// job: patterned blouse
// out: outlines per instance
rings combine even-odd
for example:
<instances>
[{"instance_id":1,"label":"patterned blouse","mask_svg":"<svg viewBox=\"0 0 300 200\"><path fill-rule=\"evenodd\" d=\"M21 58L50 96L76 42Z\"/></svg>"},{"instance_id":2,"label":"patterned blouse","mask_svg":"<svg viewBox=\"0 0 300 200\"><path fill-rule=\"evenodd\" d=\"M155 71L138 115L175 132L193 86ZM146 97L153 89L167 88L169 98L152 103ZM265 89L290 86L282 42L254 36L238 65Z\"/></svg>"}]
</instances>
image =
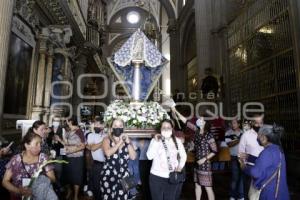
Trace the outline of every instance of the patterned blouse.
<instances>
[{"instance_id":1,"label":"patterned blouse","mask_svg":"<svg viewBox=\"0 0 300 200\"><path fill-rule=\"evenodd\" d=\"M65 138L67 142L67 145L73 146L76 145L80 145L81 143L85 143L85 139L84 134L81 129L77 129L76 131L72 131L67 133L66 134ZM82 150L71 154L67 154L67 157L82 157L84 153L84 150Z\"/></svg>"},{"instance_id":2,"label":"patterned blouse","mask_svg":"<svg viewBox=\"0 0 300 200\"><path fill-rule=\"evenodd\" d=\"M187 126L196 132L194 143L195 145L196 161L200 160L200 159L204 158L211 153L217 153L217 146L214 138L212 133L208 132L208 133L202 135L198 133L197 132L197 127L193 124L189 122L188 121ZM209 171L211 170L211 166L209 161L208 163L207 161L202 165L198 166L198 169L202 171Z\"/></svg>"},{"instance_id":3,"label":"patterned blouse","mask_svg":"<svg viewBox=\"0 0 300 200\"><path fill-rule=\"evenodd\" d=\"M22 162L21 154L18 154L12 157L12 159L7 163L6 167L7 171L9 168L12 172L12 184L17 187L21 187L22 185L22 178L32 178L28 176L30 175L31 176L37 171L39 167L44 161L48 160L48 158L44 153L40 153L39 157L39 161L37 163L29 164L28 164L24 162L24 167L23 166L21 160ZM48 165L44 168L44 172L47 172L53 170L53 166L52 165Z\"/></svg>"}]
</instances>

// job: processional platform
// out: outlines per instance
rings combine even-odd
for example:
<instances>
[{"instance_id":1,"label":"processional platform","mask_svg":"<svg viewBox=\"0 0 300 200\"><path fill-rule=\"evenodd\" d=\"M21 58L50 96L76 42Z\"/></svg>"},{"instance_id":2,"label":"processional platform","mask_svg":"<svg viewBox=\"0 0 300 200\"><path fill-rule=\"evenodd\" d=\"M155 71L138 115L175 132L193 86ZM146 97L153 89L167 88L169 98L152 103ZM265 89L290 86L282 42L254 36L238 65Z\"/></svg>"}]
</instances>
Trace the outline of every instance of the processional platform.
<instances>
[{"instance_id":1,"label":"processional platform","mask_svg":"<svg viewBox=\"0 0 300 200\"><path fill-rule=\"evenodd\" d=\"M126 133L133 137L150 137L157 132L155 128L161 120L168 117L166 111L159 105L153 104L147 100L158 81L168 61L157 48L146 36L141 30L137 30L124 44L121 48L110 57L107 60L112 70L124 89L128 98L132 101L126 107L132 111L130 117L125 111L121 114L117 111L121 108L113 105L115 102L108 106L108 111L105 112L105 121L109 122L112 118L119 117L126 123ZM146 109L146 113L152 113L153 115L139 114L140 111L135 107ZM151 117L158 123L145 123L145 118ZM151 109L151 104L157 109L157 116L155 116L155 110ZM133 121L139 121L138 126L134 127ZM114 110L116 114L114 116ZM137 112L135 116L135 111Z\"/></svg>"}]
</instances>

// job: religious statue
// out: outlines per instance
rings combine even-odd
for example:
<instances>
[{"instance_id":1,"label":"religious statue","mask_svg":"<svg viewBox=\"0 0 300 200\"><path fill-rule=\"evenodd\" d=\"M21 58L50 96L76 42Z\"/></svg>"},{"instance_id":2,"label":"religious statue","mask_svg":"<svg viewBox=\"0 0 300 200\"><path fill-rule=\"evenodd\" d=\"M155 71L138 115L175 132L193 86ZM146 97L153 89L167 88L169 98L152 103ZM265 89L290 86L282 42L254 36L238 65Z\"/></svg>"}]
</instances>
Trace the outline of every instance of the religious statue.
<instances>
[{"instance_id":1,"label":"religious statue","mask_svg":"<svg viewBox=\"0 0 300 200\"><path fill-rule=\"evenodd\" d=\"M108 59L108 61L112 69L119 80L124 83L123 86L128 96L132 98L130 99L135 102L146 101L158 80L162 73L168 61L162 55L156 47L145 35L141 30L138 30L129 38L121 48Z\"/></svg>"},{"instance_id":2,"label":"religious statue","mask_svg":"<svg viewBox=\"0 0 300 200\"><path fill-rule=\"evenodd\" d=\"M136 38L136 40L134 44L133 54L132 58L134 59L132 60L143 60L143 53L144 55L143 46L143 39L141 36L140 38Z\"/></svg>"}]
</instances>

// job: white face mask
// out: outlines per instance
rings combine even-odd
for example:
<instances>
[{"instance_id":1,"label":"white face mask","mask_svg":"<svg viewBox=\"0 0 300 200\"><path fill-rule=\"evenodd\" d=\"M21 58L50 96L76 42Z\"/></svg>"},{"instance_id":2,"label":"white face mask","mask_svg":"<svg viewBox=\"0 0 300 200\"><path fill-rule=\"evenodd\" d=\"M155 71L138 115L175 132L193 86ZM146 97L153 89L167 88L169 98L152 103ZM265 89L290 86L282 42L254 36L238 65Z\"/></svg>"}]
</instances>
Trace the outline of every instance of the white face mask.
<instances>
[{"instance_id":1,"label":"white face mask","mask_svg":"<svg viewBox=\"0 0 300 200\"><path fill-rule=\"evenodd\" d=\"M170 138L172 134L172 130L164 130L166 131L162 131L161 133L164 138Z\"/></svg>"},{"instance_id":2,"label":"white face mask","mask_svg":"<svg viewBox=\"0 0 300 200\"><path fill-rule=\"evenodd\" d=\"M206 123L203 118L201 118L196 121L196 125L202 130L203 130Z\"/></svg>"},{"instance_id":3,"label":"white face mask","mask_svg":"<svg viewBox=\"0 0 300 200\"><path fill-rule=\"evenodd\" d=\"M54 128L55 128L59 127L60 123L58 121L54 121L52 124Z\"/></svg>"}]
</instances>

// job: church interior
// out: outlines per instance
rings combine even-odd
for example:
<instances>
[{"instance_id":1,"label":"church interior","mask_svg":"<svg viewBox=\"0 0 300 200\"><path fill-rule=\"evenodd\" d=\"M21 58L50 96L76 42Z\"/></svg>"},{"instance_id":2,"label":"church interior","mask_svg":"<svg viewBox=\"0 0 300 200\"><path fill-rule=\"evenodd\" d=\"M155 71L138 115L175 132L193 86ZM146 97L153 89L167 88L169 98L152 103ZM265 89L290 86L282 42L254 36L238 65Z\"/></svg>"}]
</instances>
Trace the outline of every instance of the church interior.
<instances>
[{"instance_id":1,"label":"church interior","mask_svg":"<svg viewBox=\"0 0 300 200\"><path fill-rule=\"evenodd\" d=\"M249 112L263 112L264 124L277 124L285 129L279 141L285 156L287 181L289 197L278 200L300 199L300 170L300 101L300 1L296 0L0 0L0 140L1 148L11 147L10 153L0 153L0 175L2 180L8 167L7 163L25 135L25 130L37 120L43 121L46 127L53 128L56 120L62 122L70 116L78 116L84 127L97 116L103 116L114 100L128 100L141 101L156 102L161 105L166 101L176 104L176 109L183 115L195 123L197 114L208 111L218 118L216 128L222 127L223 137L216 138L219 155L222 149L227 156L216 155L211 162L213 185L214 197L206 190L202 189L202 199L248 199L247 195L243 197L233 197L231 193L232 171L231 159L224 134L231 126L231 120L236 116L244 123ZM186 175L178 200L196 199L193 168L196 161L194 152L188 150L194 135L193 131L187 131L187 123L173 115L176 129L183 135L187 158L185 167ZM137 194L120 198L104 196L97 198L84 190L86 183L81 183L79 191L79 199L147 199L139 189ZM139 134L133 133L129 140L151 139L145 127L139 127ZM6 187L3 180L0 192L1 199L18 199L10 196L11 191ZM177 199L169 197L155 198L152 195L152 200ZM140 42L132 36L142 34ZM273 200L278 198L264 198L262 194L260 199ZM134 80L129 84L124 84L127 79ZM135 43L135 47L130 46L130 41ZM118 62L128 62L122 66ZM142 92L145 98L139 99ZM166 108L169 114L173 110ZM59 195L59 199L68 199ZM130 62L125 61L130 55ZM148 91L143 90L147 85ZM248 190L244 188L245 195ZM71 199L78 200L75 196Z\"/></svg>"}]
</instances>

